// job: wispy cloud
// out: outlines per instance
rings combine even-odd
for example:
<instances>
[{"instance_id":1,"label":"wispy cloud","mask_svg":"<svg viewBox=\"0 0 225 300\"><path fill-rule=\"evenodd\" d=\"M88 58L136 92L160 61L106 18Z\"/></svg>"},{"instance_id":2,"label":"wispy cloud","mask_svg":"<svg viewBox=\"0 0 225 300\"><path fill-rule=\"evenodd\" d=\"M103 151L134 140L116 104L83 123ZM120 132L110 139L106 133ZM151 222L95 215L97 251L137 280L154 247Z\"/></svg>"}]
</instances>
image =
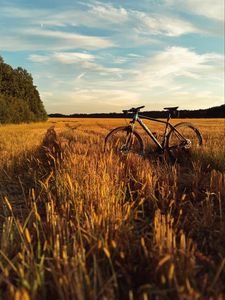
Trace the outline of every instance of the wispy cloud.
<instances>
[{"instance_id":1,"label":"wispy cloud","mask_svg":"<svg viewBox=\"0 0 225 300\"><path fill-rule=\"evenodd\" d=\"M49 57L47 56L42 55L30 54L28 59L31 61L41 63L41 62L45 62L49 60Z\"/></svg>"},{"instance_id":2,"label":"wispy cloud","mask_svg":"<svg viewBox=\"0 0 225 300\"><path fill-rule=\"evenodd\" d=\"M56 42L59 42L61 49L62 47L62 43L64 43L64 48L78 48L91 49L106 48L115 46L115 45L110 39L93 36L83 35L75 33L67 32L63 31L49 30L37 28L29 29L24 29L24 28L20 31L24 34L27 34L27 36L36 36L45 37L49 39L56 40Z\"/></svg>"},{"instance_id":3,"label":"wispy cloud","mask_svg":"<svg viewBox=\"0 0 225 300\"><path fill-rule=\"evenodd\" d=\"M192 32L199 32L198 28L189 22L182 20L176 16L166 15L161 15L158 13L147 13L142 11L131 9L117 8L109 3L102 3L96 1L93 5L87 4L88 7L90 7L89 14L89 22L85 23L93 26L93 22L90 20L94 19L96 23L95 26L99 26L99 22L104 22L104 26L109 27L115 31L120 31L124 29L132 29L132 35L134 30L138 30L139 34L160 35L174 36L178 36ZM116 24L116 26L112 28L112 24Z\"/></svg>"},{"instance_id":4,"label":"wispy cloud","mask_svg":"<svg viewBox=\"0 0 225 300\"><path fill-rule=\"evenodd\" d=\"M88 72L88 74L95 73L96 78L97 77L101 76L114 75L121 77L122 73L123 75L127 71L117 67L108 67L96 62L97 58L93 55L88 53L76 52L56 52L46 55L39 55L31 54L28 59L34 62L47 62L54 65L57 63L69 65L75 64L77 69L84 74L84 73ZM82 78L83 76L79 77Z\"/></svg>"},{"instance_id":5,"label":"wispy cloud","mask_svg":"<svg viewBox=\"0 0 225 300\"><path fill-rule=\"evenodd\" d=\"M90 7L89 13L91 18L96 19L99 21L103 21L105 24L105 22L109 24L119 24L127 22L129 19L129 10L125 9L126 8L120 7L118 8L109 3L107 3L97 2L97 1L92 4L85 3L83 4L89 7Z\"/></svg>"},{"instance_id":6,"label":"wispy cloud","mask_svg":"<svg viewBox=\"0 0 225 300\"><path fill-rule=\"evenodd\" d=\"M137 104L138 104L138 93L133 92L135 91L130 91L122 89L117 89L111 90L99 88L98 89L92 88L87 88L89 89L84 89L80 90L70 93L69 97L73 103L74 99L79 99L80 102L84 102L89 103L94 102L98 104L108 105L112 105L120 107L129 105L130 103Z\"/></svg>"},{"instance_id":7,"label":"wispy cloud","mask_svg":"<svg viewBox=\"0 0 225 300\"><path fill-rule=\"evenodd\" d=\"M95 59L94 55L88 54L89 53L75 52L57 52L47 55L39 55L31 54L29 57L30 60L34 62L43 62L51 60L55 60L60 62L62 63L69 64L76 63L84 61L92 61Z\"/></svg>"},{"instance_id":8,"label":"wispy cloud","mask_svg":"<svg viewBox=\"0 0 225 300\"><path fill-rule=\"evenodd\" d=\"M102 37L84 35L62 31L47 30L39 28L29 28L31 29L23 28L19 28L10 31L15 38L13 39L9 36L5 35L0 32L1 38L0 50L14 51L16 47L18 51L25 50L46 50L44 51L54 50L81 49L100 49L114 47L116 46L115 43L108 38L100 38Z\"/></svg>"},{"instance_id":9,"label":"wispy cloud","mask_svg":"<svg viewBox=\"0 0 225 300\"><path fill-rule=\"evenodd\" d=\"M187 48L179 47L170 47L150 58L143 64L143 68L141 68L141 74L144 74L145 77L159 78L168 77L173 78L181 76L195 78L202 78L203 74L208 74L208 71L213 69L223 63L223 56L213 53L198 54L192 50Z\"/></svg>"},{"instance_id":10,"label":"wispy cloud","mask_svg":"<svg viewBox=\"0 0 225 300\"><path fill-rule=\"evenodd\" d=\"M187 8L193 13L196 14L204 16L208 18L209 18L220 21L224 21L224 1L218 0L210 1L212 0L204 0L204 2L203 4L201 0L188 0L186 3Z\"/></svg>"},{"instance_id":11,"label":"wispy cloud","mask_svg":"<svg viewBox=\"0 0 225 300\"><path fill-rule=\"evenodd\" d=\"M224 21L224 1L222 0L213 0L215 1L207 0L203 0L205 1L199 0L184 0L186 1L180 0L166 0L166 3L175 7L179 7L184 10L187 10L192 13L198 15L206 17L215 20L220 21Z\"/></svg>"},{"instance_id":12,"label":"wispy cloud","mask_svg":"<svg viewBox=\"0 0 225 300\"><path fill-rule=\"evenodd\" d=\"M136 27L139 32L143 34L154 35L177 36L179 36L190 33L195 33L200 31L197 27L190 23L190 22L182 20L176 17L166 16L161 16L156 14L150 15L143 12L139 12L135 11L137 12L132 12L131 15L132 19L136 18L135 24L137 24Z\"/></svg>"}]
</instances>

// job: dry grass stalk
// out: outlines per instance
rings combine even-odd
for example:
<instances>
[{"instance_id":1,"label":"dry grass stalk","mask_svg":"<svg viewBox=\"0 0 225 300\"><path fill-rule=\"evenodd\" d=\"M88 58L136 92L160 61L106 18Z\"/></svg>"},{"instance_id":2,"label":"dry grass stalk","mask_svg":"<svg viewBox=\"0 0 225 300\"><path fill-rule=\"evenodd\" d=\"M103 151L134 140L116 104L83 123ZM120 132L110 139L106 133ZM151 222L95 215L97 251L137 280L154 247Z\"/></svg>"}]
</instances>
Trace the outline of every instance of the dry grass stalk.
<instances>
[{"instance_id":1,"label":"dry grass stalk","mask_svg":"<svg viewBox=\"0 0 225 300\"><path fill-rule=\"evenodd\" d=\"M119 124L122 120L79 120L80 128L73 120L66 120L69 125L65 131L65 120L54 120L54 127L48 128L50 123L37 125L6 127L0 133L4 146L0 151L4 160L0 165L1 232L0 247L0 299L45 299L49 298L66 299L171 299L222 299L225 292L224 280L225 234L225 176L222 162L223 130L212 120L203 120L198 122L206 141L201 156L192 157L188 162L172 165L166 162L161 162L149 155L142 159L134 155L120 159L112 153L102 154L103 138L110 128ZM13 131L17 133L17 141L9 138ZM10 182L15 188L10 190L6 188ZM210 133L213 125L214 138Z\"/></svg>"}]
</instances>

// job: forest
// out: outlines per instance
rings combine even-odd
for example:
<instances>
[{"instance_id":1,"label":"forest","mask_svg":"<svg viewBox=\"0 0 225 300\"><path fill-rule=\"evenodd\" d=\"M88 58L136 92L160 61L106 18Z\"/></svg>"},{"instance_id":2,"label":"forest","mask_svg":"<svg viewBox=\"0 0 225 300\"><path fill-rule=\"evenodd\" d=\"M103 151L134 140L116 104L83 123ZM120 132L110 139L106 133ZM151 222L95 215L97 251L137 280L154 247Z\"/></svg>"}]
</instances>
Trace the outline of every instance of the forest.
<instances>
[{"instance_id":1,"label":"forest","mask_svg":"<svg viewBox=\"0 0 225 300\"><path fill-rule=\"evenodd\" d=\"M24 69L20 67L13 69L10 65L6 64L0 55L0 124L13 123L29 122L42 121L47 120L47 114L43 104L36 86L34 85L32 75Z\"/></svg>"}]
</instances>

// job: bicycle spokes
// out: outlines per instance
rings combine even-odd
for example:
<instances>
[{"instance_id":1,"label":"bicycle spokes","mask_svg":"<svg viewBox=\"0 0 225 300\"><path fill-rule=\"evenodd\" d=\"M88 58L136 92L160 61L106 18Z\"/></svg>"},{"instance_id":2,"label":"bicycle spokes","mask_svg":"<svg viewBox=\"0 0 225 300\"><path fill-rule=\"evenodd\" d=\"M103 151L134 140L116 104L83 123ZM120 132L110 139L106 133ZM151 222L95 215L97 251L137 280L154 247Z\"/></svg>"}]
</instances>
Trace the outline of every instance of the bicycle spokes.
<instances>
[{"instance_id":1,"label":"bicycle spokes","mask_svg":"<svg viewBox=\"0 0 225 300\"><path fill-rule=\"evenodd\" d=\"M111 132L107 137L106 142L106 148L109 149L113 149L114 152L118 154L127 155L128 153L132 153L143 154L143 143L141 139L137 133L136 132L132 132L129 127L120 127Z\"/></svg>"},{"instance_id":2,"label":"bicycle spokes","mask_svg":"<svg viewBox=\"0 0 225 300\"><path fill-rule=\"evenodd\" d=\"M189 123L179 123L176 128L171 131L168 136L167 147L167 149L174 158L178 156L183 152L184 153L196 153L202 144L202 139L201 135L197 129L193 127L194 126Z\"/></svg>"}]
</instances>

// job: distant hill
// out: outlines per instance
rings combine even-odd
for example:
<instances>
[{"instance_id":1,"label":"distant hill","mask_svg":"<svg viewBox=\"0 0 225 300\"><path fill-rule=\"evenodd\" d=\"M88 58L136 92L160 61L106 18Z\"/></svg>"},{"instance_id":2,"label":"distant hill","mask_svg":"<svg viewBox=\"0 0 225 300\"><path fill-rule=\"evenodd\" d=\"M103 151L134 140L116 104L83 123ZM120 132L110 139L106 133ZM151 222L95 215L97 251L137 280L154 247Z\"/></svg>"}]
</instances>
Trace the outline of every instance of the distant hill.
<instances>
[{"instance_id":1,"label":"distant hill","mask_svg":"<svg viewBox=\"0 0 225 300\"><path fill-rule=\"evenodd\" d=\"M2 57L0 55L0 124L9 123L13 123L30 122L47 120L47 114L45 110L44 106L40 98L39 93L36 87L33 83L33 79L31 75L26 70L19 67L14 69L9 65L4 62Z\"/></svg>"},{"instance_id":2,"label":"distant hill","mask_svg":"<svg viewBox=\"0 0 225 300\"><path fill-rule=\"evenodd\" d=\"M189 110L179 110L178 112L178 116L176 117L183 118L225 118L225 104L222 104L224 105L208 108L209 109ZM66 115L58 113L54 113L56 114L49 114L49 117L60 118L124 118L124 114L122 113L99 113L83 114L73 113L75 114ZM166 118L167 116L167 112L165 111L144 111L140 113L145 116L156 118Z\"/></svg>"}]
</instances>

